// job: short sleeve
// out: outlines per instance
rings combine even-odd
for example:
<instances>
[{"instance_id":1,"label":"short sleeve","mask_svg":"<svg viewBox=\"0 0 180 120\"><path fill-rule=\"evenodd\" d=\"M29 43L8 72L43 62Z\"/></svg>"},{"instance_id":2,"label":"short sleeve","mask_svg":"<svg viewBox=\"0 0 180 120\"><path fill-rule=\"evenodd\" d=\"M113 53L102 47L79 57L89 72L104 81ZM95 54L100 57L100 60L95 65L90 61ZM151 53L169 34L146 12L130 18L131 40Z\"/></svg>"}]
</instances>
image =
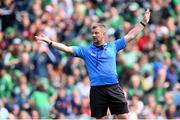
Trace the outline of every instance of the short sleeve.
<instances>
[{"instance_id":1,"label":"short sleeve","mask_svg":"<svg viewBox=\"0 0 180 120\"><path fill-rule=\"evenodd\" d=\"M115 41L116 50L117 52L120 51L120 50L125 48L126 46L125 38L123 37Z\"/></svg>"},{"instance_id":2,"label":"short sleeve","mask_svg":"<svg viewBox=\"0 0 180 120\"><path fill-rule=\"evenodd\" d=\"M73 50L73 55L74 57L78 57L83 58L84 54L84 50L85 52L84 47L75 46L71 46Z\"/></svg>"}]
</instances>

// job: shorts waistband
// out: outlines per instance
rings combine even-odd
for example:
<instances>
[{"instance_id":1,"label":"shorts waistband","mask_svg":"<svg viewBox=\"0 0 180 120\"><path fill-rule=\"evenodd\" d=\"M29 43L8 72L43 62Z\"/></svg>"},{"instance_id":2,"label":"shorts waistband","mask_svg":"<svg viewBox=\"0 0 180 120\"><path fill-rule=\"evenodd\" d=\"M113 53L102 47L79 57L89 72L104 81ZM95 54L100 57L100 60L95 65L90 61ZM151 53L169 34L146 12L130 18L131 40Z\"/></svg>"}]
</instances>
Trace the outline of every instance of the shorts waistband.
<instances>
[{"instance_id":1,"label":"shorts waistband","mask_svg":"<svg viewBox=\"0 0 180 120\"><path fill-rule=\"evenodd\" d=\"M90 87L92 88L104 88L114 86L118 86L120 84L118 83L114 84L104 85L92 86Z\"/></svg>"}]
</instances>

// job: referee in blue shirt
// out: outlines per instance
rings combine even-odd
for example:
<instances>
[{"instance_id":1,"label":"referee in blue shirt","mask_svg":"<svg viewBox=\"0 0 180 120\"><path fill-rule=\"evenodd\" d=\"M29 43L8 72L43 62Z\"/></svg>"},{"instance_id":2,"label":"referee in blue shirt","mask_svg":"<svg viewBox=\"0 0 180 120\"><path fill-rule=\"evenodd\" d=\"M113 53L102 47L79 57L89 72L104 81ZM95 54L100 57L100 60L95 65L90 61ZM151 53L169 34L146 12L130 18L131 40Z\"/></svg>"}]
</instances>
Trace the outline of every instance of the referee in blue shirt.
<instances>
[{"instance_id":1,"label":"referee in blue shirt","mask_svg":"<svg viewBox=\"0 0 180 120\"><path fill-rule=\"evenodd\" d=\"M133 39L139 32L143 30L143 29L149 21L150 17L150 13L149 9L145 11L145 12L143 21L138 24L135 25L125 36L120 39L110 42L106 42L106 29L104 25L100 23L94 23L91 27L93 44L84 47L74 46L67 46L61 43L58 43L51 40L46 36L45 35L35 36L37 40L41 40L58 49L61 51L72 54L73 56L82 58L85 62L87 70L89 75L91 86L90 94L90 98L91 116L100 119L106 118L107 112L108 107L112 115L115 115L115 118L120 119L128 119L128 108L127 101L123 92L123 91L119 85L116 70L116 55L121 49L125 48L127 43Z\"/></svg>"}]
</instances>

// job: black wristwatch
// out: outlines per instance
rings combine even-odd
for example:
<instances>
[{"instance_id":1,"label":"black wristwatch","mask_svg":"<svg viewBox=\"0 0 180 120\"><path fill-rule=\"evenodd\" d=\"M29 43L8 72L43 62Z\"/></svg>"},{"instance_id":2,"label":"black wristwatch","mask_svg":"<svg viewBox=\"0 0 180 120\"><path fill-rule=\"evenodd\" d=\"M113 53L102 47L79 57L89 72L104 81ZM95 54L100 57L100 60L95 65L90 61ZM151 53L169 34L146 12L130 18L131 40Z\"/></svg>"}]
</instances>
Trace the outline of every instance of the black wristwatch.
<instances>
[{"instance_id":1,"label":"black wristwatch","mask_svg":"<svg viewBox=\"0 0 180 120\"><path fill-rule=\"evenodd\" d=\"M145 28L146 26L146 24L145 23L141 21L140 24L144 26Z\"/></svg>"}]
</instances>

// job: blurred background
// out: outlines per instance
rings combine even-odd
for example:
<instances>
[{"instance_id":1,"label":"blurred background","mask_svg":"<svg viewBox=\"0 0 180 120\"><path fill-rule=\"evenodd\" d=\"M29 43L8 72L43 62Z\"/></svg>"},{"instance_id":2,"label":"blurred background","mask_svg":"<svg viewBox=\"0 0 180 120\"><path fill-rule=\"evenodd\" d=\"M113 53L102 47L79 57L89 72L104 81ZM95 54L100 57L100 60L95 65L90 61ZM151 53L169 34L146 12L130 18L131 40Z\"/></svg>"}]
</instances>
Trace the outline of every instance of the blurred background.
<instances>
[{"instance_id":1,"label":"blurred background","mask_svg":"<svg viewBox=\"0 0 180 120\"><path fill-rule=\"evenodd\" d=\"M134 25L142 20L145 9L150 8L151 12L151 17L150 22L146 28L123 50L117 56L117 69L118 77L129 103L129 117L134 120L139 119L173 119L180 118L180 0L1 0L0 3L0 119L38 119L42 118L63 119L69 119L73 118L80 119L90 119L89 92L90 86L88 77L84 62L80 59L68 55L44 43L34 41L34 36L43 33L48 36L51 40L73 46L77 45L80 46L91 44L91 38L90 25L94 22L102 22L108 27L107 31L109 40L115 40L126 34Z\"/></svg>"}]
</instances>

